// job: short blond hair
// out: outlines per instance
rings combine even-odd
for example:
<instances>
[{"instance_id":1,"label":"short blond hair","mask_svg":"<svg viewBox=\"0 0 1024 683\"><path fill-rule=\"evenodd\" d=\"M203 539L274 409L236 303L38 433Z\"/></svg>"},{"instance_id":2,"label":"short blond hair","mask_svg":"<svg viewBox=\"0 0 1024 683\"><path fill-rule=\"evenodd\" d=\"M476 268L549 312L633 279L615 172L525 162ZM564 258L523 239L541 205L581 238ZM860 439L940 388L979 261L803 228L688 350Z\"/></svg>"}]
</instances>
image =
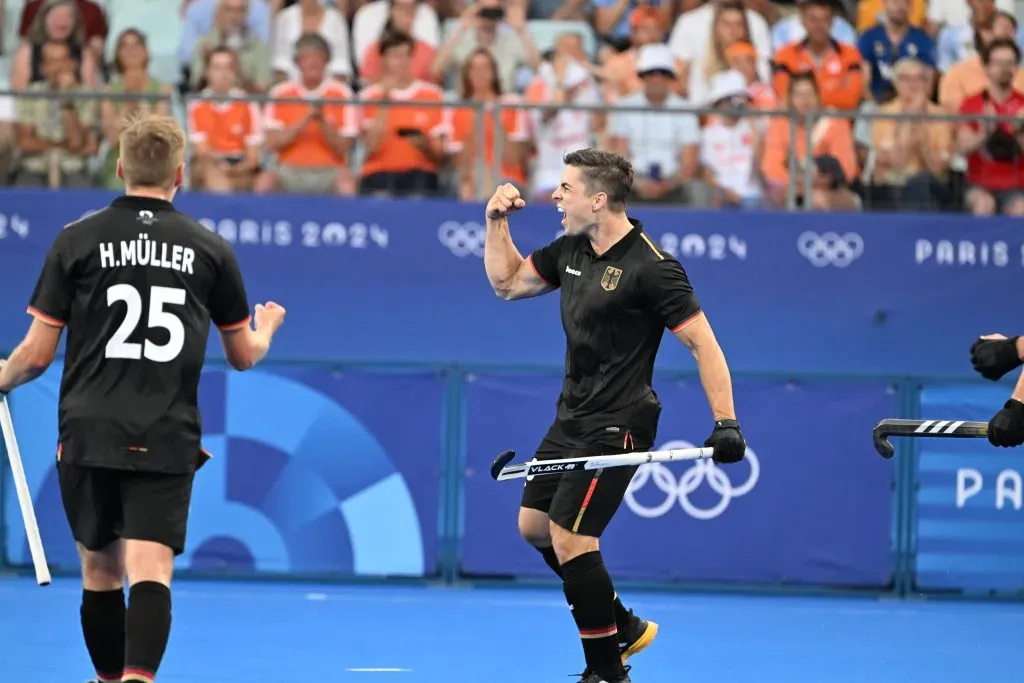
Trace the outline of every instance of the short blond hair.
<instances>
[{"instance_id":1,"label":"short blond hair","mask_svg":"<svg viewBox=\"0 0 1024 683\"><path fill-rule=\"evenodd\" d=\"M177 172L184 162L186 139L185 132L173 117L152 114L134 117L127 121L120 136L119 151L125 187L145 187L171 189L175 186Z\"/></svg>"}]
</instances>

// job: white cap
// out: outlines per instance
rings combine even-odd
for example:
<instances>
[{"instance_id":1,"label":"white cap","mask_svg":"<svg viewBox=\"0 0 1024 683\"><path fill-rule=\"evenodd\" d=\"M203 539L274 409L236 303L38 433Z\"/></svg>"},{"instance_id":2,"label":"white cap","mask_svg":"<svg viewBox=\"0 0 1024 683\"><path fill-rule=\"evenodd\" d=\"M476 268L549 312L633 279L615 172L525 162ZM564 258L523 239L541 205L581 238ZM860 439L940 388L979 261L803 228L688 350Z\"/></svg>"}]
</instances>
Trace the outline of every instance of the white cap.
<instances>
[{"instance_id":1,"label":"white cap","mask_svg":"<svg viewBox=\"0 0 1024 683\"><path fill-rule=\"evenodd\" d=\"M661 43L641 45L638 53L636 71L638 75L653 71L664 71L670 73L674 76L678 76L675 55L667 45Z\"/></svg>"},{"instance_id":2,"label":"white cap","mask_svg":"<svg viewBox=\"0 0 1024 683\"><path fill-rule=\"evenodd\" d=\"M712 103L717 102L734 97L749 97L747 81L743 74L736 70L726 70L715 74L712 78L710 85L711 95L710 100Z\"/></svg>"}]
</instances>

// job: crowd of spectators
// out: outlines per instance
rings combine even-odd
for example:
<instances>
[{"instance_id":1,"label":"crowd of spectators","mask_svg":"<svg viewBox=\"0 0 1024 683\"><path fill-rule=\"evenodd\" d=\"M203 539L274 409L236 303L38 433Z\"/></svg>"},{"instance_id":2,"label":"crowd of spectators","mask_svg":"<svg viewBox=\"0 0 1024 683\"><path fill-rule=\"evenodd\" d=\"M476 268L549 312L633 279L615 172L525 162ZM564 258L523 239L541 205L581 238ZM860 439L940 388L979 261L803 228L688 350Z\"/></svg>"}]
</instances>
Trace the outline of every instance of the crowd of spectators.
<instances>
[{"instance_id":1,"label":"crowd of spectators","mask_svg":"<svg viewBox=\"0 0 1024 683\"><path fill-rule=\"evenodd\" d=\"M479 200L499 182L515 182L533 201L545 201L558 182L563 153L594 144L630 157L638 173L632 201L735 208L804 206L821 210L907 209L1024 216L1024 74L1014 0L833 0L597 0L31 0L7 0L4 16L18 18L15 44L3 45L12 96L0 99L0 184L42 187L116 187L117 138L125 117L141 110L179 114L190 135L189 184L198 191L412 196L443 195ZM171 18L178 44L155 55L150 46Z\"/></svg>"}]
</instances>

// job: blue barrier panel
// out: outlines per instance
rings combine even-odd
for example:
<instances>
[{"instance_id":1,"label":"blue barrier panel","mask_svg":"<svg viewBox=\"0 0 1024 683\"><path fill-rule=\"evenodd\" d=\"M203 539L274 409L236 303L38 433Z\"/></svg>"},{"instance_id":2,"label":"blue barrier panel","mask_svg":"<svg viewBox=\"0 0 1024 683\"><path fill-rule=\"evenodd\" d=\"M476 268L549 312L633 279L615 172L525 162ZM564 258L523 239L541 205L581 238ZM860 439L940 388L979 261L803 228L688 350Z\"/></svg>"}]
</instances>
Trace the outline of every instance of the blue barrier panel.
<instances>
[{"instance_id":1,"label":"blue barrier panel","mask_svg":"<svg viewBox=\"0 0 1024 683\"><path fill-rule=\"evenodd\" d=\"M1024 524L1022 475L1024 471L1020 450L995 449L983 439L936 439L916 439L917 455L915 584L917 588L927 590L955 590L967 593L1024 592ZM987 420L1003 405L1011 390L1010 385L988 386L929 386L920 392L921 416L926 419Z\"/></svg>"},{"instance_id":2,"label":"blue barrier panel","mask_svg":"<svg viewBox=\"0 0 1024 683\"><path fill-rule=\"evenodd\" d=\"M751 449L746 463L713 469L702 464L645 465L635 476L625 502L607 532L602 545L608 567L616 578L625 580L750 582L882 587L892 582L894 566L891 524L894 467L873 453L869 430L880 419L893 414L898 400L892 387L879 383L821 381L793 383L775 380L738 380L735 385L737 408ZM516 448L522 458L529 458L552 419L558 387L557 378L510 375L479 376L465 388L467 415L465 506L462 571L478 575L549 576L549 570L517 534L516 517L522 486L515 482L495 483L486 472L491 459L503 449ZM661 379L656 385L664 406L657 446L661 448L702 443L708 432L711 418L699 382Z\"/></svg>"},{"instance_id":3,"label":"blue barrier panel","mask_svg":"<svg viewBox=\"0 0 1024 683\"><path fill-rule=\"evenodd\" d=\"M654 239L684 262L735 371L801 373L856 373L889 376L965 376L970 372L963 359L966 330L1011 329L1016 321L1011 308L976 306L994 291L1009 291L1021 279L1023 233L1014 219L979 220L955 216L691 212L641 207L634 210ZM448 201L410 201L300 197L215 197L183 193L178 205L235 244L253 302L274 299L289 307L289 319L275 343L276 358L443 362L512 366L561 364L564 347L555 295L512 304L496 300L488 285L482 262L482 206ZM0 302L0 348L12 348L25 330L24 309L49 245L60 226L108 203L108 192L5 191L0 223L0 263L5 295ZM554 208L528 208L513 219L513 236L524 253L550 241L560 229ZM693 360L682 346L671 342L660 356L660 368L690 371ZM934 312L957 310L956 327ZM210 353L222 354L214 338Z\"/></svg>"},{"instance_id":4,"label":"blue barrier panel","mask_svg":"<svg viewBox=\"0 0 1024 683\"><path fill-rule=\"evenodd\" d=\"M200 394L206 448L215 456L197 476L190 515L188 548L178 562L178 568L253 573L425 576L437 573L437 534L442 457L443 379L436 374L336 373L324 368L262 368L241 374L213 368L204 373ZM49 561L62 566L77 566L77 558L60 502L55 469L56 403L60 370L56 365L37 381L18 390L10 401ZM8 562L17 565L31 564L14 492L8 491L5 504Z\"/></svg>"}]
</instances>

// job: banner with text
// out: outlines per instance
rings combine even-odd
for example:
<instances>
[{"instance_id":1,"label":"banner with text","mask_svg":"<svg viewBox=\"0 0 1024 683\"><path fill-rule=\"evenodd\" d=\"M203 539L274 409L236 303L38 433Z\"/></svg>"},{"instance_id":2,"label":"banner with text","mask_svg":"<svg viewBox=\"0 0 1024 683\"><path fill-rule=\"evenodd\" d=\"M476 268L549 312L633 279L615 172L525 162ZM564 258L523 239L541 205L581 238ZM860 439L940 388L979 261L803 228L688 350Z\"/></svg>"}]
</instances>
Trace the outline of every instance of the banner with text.
<instances>
[{"instance_id":1,"label":"banner with text","mask_svg":"<svg viewBox=\"0 0 1024 683\"><path fill-rule=\"evenodd\" d=\"M1024 269L1024 233L1013 219L928 215L782 213L704 212L639 207L631 210L660 247L682 261L726 351L733 371L827 372L946 376L967 375L962 330L1010 330L1016 321L1011 308L975 305L993 292L1014 288ZM482 260L485 233L482 205L443 200L342 199L322 197L217 197L182 192L176 205L235 246L252 303L273 299L289 308L288 323L275 341L276 358L558 366L565 350L556 295L512 303L497 300L488 284ZM5 295L0 302L0 348L13 348L27 327L24 310L50 244L62 226L106 205L113 194L97 191L8 190L0 210L0 262ZM558 215L552 207L529 207L512 219L512 234L523 255L551 241L560 230ZM661 369L692 370L692 356L679 344L666 344L658 361ZM955 330L936 311L957 311ZM210 352L220 357L221 347L211 338Z\"/></svg>"},{"instance_id":2,"label":"banner with text","mask_svg":"<svg viewBox=\"0 0 1024 683\"><path fill-rule=\"evenodd\" d=\"M1022 474L1024 470L1020 449L1001 449L991 446L986 439L954 439L924 438L915 440L917 459L915 547L916 587L923 589L941 589L983 593L993 591L1021 593L1024 589L1024 523ZM966 386L928 386L920 392L920 412L923 419L988 421L1004 404L1011 392L1012 386Z\"/></svg>"},{"instance_id":3,"label":"banner with text","mask_svg":"<svg viewBox=\"0 0 1024 683\"><path fill-rule=\"evenodd\" d=\"M205 371L200 391L205 447L215 456L196 476L190 514L187 547L177 567L205 571L382 576L423 576L437 573L438 519L441 492L443 381L432 374L334 373L326 369L262 369L244 372ZM49 562L65 567L77 566L78 560L61 504L55 468L59 367L55 366L37 381L18 390L10 399L13 418ZM16 565L32 565L16 497L8 476L5 506L7 562Z\"/></svg>"},{"instance_id":4,"label":"banner with text","mask_svg":"<svg viewBox=\"0 0 1024 683\"><path fill-rule=\"evenodd\" d=\"M744 463L720 467L709 463L650 464L639 468L624 501L601 542L606 563L614 578L627 580L748 582L881 587L890 583L894 569L891 516L893 501L893 465L874 454L869 433L878 420L894 414L898 397L893 388L880 383L830 382L791 383L768 380L739 380L735 386L737 410L750 448ZM504 449L516 449L520 460L530 459L553 418L559 378L508 374L476 376L466 387L466 449L464 523L461 569L469 575L550 576L540 556L518 536L516 520L523 485L516 481L496 483L487 474L491 460ZM661 379L655 383L663 406L657 449L701 445L711 429L711 418L700 383Z\"/></svg>"}]
</instances>

